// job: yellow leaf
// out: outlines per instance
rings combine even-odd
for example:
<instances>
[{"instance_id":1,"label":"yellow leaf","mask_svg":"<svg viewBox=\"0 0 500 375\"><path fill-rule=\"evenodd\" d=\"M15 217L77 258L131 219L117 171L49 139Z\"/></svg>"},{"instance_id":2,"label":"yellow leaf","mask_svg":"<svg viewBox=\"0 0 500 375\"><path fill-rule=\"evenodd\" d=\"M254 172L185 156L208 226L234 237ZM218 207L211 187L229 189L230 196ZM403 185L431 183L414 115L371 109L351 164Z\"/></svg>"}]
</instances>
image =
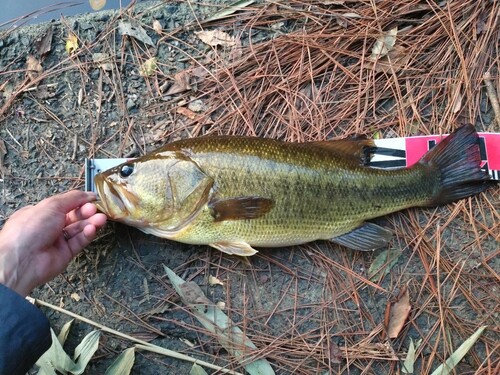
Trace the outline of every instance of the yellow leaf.
<instances>
[{"instance_id":1,"label":"yellow leaf","mask_svg":"<svg viewBox=\"0 0 500 375\"><path fill-rule=\"evenodd\" d=\"M67 53L70 55L78 49L78 40L77 36L73 33L70 33L67 38L66 40L66 44L65 48Z\"/></svg>"},{"instance_id":2,"label":"yellow leaf","mask_svg":"<svg viewBox=\"0 0 500 375\"><path fill-rule=\"evenodd\" d=\"M154 57L147 60L140 66L139 71L139 75L144 76L142 77L150 76L154 73L157 67L157 59L158 58Z\"/></svg>"},{"instance_id":3,"label":"yellow leaf","mask_svg":"<svg viewBox=\"0 0 500 375\"><path fill-rule=\"evenodd\" d=\"M224 285L222 281L216 277L211 275L209 277L209 283L211 286L218 285L219 285L223 286Z\"/></svg>"}]
</instances>

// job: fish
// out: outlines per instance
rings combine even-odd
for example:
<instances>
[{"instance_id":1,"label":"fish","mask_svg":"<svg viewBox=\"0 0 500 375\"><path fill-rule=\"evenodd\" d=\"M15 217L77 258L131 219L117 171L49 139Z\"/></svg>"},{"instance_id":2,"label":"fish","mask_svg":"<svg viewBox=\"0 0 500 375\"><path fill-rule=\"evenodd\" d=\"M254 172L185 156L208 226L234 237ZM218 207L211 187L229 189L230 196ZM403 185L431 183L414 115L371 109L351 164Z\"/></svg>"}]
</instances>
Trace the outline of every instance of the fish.
<instances>
[{"instance_id":1,"label":"fish","mask_svg":"<svg viewBox=\"0 0 500 375\"><path fill-rule=\"evenodd\" d=\"M442 205L483 192L489 187L489 175L480 169L481 160L477 133L472 125L468 124L460 127L424 155L419 162L410 167L390 170L366 166L377 147L370 139L354 139L293 143L266 138L235 136L220 136L185 139L170 143L152 152L96 175L94 180L99 198L97 208L112 220L135 227L148 234L189 244L210 246L228 254L250 257L258 251L254 248L285 247L320 240L327 240L351 249L363 251L373 250L386 246L392 237L391 231L369 220L411 207L430 207Z\"/></svg>"}]
</instances>

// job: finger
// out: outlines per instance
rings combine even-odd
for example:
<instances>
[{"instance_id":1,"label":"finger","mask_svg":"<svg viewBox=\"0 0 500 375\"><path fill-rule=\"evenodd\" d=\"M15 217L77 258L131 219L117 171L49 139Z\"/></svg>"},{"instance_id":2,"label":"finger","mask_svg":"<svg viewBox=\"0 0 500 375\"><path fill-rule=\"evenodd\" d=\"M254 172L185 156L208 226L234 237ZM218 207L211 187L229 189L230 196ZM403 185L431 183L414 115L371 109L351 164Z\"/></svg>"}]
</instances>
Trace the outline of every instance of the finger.
<instances>
[{"instance_id":1,"label":"finger","mask_svg":"<svg viewBox=\"0 0 500 375\"><path fill-rule=\"evenodd\" d=\"M65 232L67 233L69 238L71 238L77 235L84 230L85 227L90 224L94 226L98 229L102 227L106 223L107 217L101 213L97 213L84 220L80 220L76 222L72 223L64 228Z\"/></svg>"},{"instance_id":2,"label":"finger","mask_svg":"<svg viewBox=\"0 0 500 375\"><path fill-rule=\"evenodd\" d=\"M83 230L73 237L68 241L68 245L74 257L80 253L82 249L89 245L96 237L97 229L93 224L89 224L84 227Z\"/></svg>"},{"instance_id":3,"label":"finger","mask_svg":"<svg viewBox=\"0 0 500 375\"><path fill-rule=\"evenodd\" d=\"M95 193L90 192L86 192L75 190L53 196L42 201L41 204L49 205L51 208L60 212L67 213L89 202L95 201L96 197Z\"/></svg>"},{"instance_id":4,"label":"finger","mask_svg":"<svg viewBox=\"0 0 500 375\"><path fill-rule=\"evenodd\" d=\"M71 211L67 214L66 215L65 225L67 226L71 224L88 218L95 214L97 211L97 209L95 205L91 203L85 203L84 205L76 209Z\"/></svg>"}]
</instances>

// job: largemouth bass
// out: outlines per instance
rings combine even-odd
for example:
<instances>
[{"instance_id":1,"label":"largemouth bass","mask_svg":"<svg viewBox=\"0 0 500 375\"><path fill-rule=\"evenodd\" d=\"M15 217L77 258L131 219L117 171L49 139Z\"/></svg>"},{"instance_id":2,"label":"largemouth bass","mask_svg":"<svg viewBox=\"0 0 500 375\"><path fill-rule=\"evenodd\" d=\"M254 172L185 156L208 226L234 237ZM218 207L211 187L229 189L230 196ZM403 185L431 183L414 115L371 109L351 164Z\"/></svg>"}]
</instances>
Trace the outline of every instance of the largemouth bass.
<instances>
[{"instance_id":1,"label":"largemouth bass","mask_svg":"<svg viewBox=\"0 0 500 375\"><path fill-rule=\"evenodd\" d=\"M253 255L256 251L253 247L277 247L301 244L317 240L328 240L356 250L372 250L386 245L392 236L390 231L367 220L414 206L434 206L448 203L484 191L488 186L489 175L481 170L478 137L472 125L464 125L442 141L412 167L394 170L383 170L365 166L375 145L370 140L348 140L301 143L288 143L269 139L245 137L210 137L181 140L167 145L142 157L115 167L96 176L95 183L100 199L97 207L111 219L136 227L149 234L190 244L207 244L226 253L244 256Z\"/></svg>"}]
</instances>

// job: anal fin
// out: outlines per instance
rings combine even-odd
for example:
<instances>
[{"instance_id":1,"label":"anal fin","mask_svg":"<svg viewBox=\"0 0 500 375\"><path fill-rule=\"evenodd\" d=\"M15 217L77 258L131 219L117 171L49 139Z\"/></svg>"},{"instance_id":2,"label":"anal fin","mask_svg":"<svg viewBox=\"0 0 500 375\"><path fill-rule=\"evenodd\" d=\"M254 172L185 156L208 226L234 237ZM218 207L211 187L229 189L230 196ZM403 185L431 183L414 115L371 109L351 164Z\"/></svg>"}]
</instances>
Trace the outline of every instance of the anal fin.
<instances>
[{"instance_id":1,"label":"anal fin","mask_svg":"<svg viewBox=\"0 0 500 375\"><path fill-rule=\"evenodd\" d=\"M330 239L330 241L355 250L366 251L371 251L386 246L392 237L392 232L389 230L372 223L363 223L361 226L345 234Z\"/></svg>"},{"instance_id":2,"label":"anal fin","mask_svg":"<svg viewBox=\"0 0 500 375\"><path fill-rule=\"evenodd\" d=\"M211 246L227 254L232 255L245 256L243 257L251 256L257 253L258 251L254 249L247 243L243 241L220 241L220 242L208 244Z\"/></svg>"}]
</instances>

